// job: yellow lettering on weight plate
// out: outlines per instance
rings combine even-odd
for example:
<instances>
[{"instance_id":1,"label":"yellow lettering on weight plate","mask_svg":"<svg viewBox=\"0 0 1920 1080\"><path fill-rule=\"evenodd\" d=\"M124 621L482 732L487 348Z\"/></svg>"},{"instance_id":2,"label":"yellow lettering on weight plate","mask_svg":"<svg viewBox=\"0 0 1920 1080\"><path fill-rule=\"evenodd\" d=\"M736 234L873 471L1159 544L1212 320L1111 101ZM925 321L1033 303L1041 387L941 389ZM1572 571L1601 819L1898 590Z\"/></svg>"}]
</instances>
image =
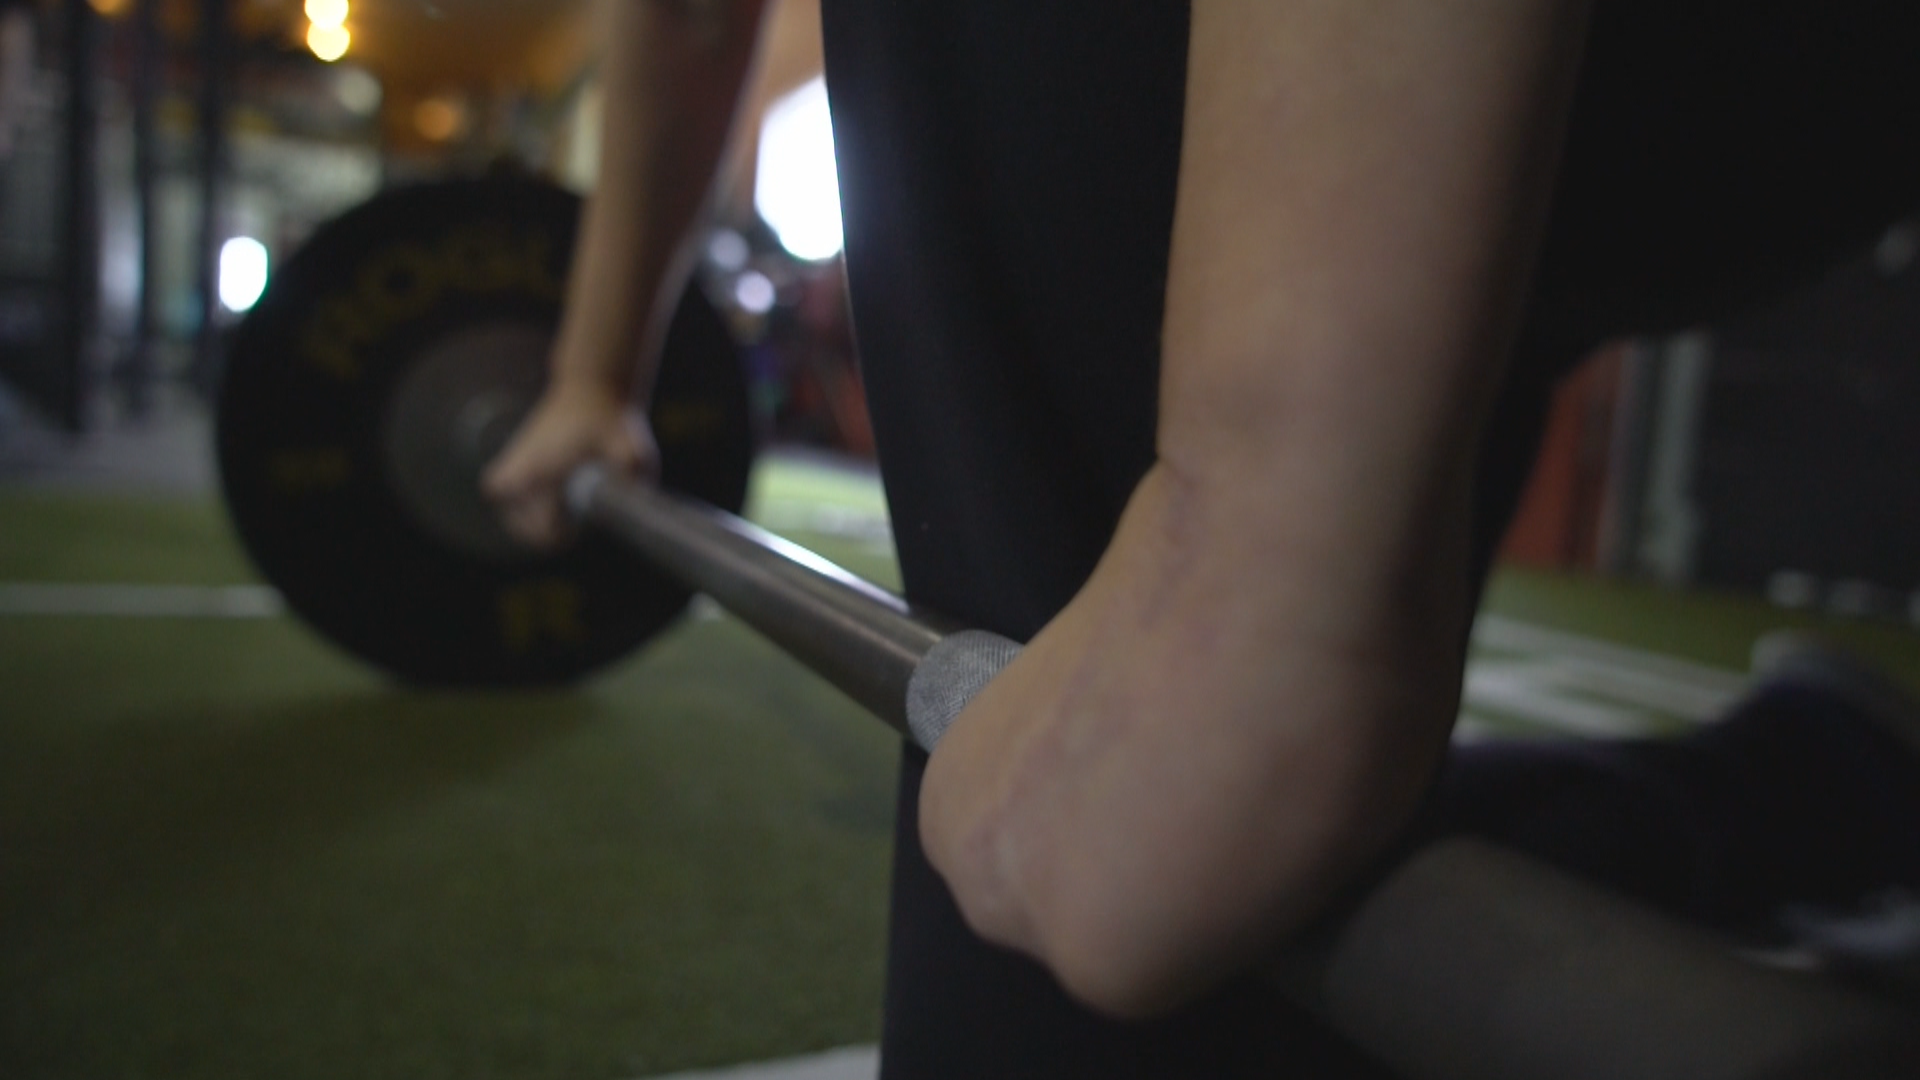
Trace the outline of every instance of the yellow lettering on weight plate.
<instances>
[{"instance_id":1,"label":"yellow lettering on weight plate","mask_svg":"<svg viewBox=\"0 0 1920 1080\"><path fill-rule=\"evenodd\" d=\"M521 283L535 296L556 301L564 296L564 278L554 272L555 264L553 238L545 232L535 232L524 237L521 249L522 266Z\"/></svg>"},{"instance_id":2,"label":"yellow lettering on weight plate","mask_svg":"<svg viewBox=\"0 0 1920 1080\"><path fill-rule=\"evenodd\" d=\"M356 381L361 375L361 365L357 350L360 343L368 337L369 328L363 310L343 296L334 296L320 301L302 333L300 349L310 363L342 382Z\"/></svg>"},{"instance_id":3,"label":"yellow lettering on weight plate","mask_svg":"<svg viewBox=\"0 0 1920 1080\"><path fill-rule=\"evenodd\" d=\"M517 232L507 223L481 223L458 226L430 245L403 243L379 250L364 261L347 289L318 300L301 334L299 349L309 363L344 383L361 377L364 350L375 346L397 327L430 311L447 293L518 294L557 303L563 294L564 279L556 272L554 238L545 231Z\"/></svg>"},{"instance_id":4,"label":"yellow lettering on weight plate","mask_svg":"<svg viewBox=\"0 0 1920 1080\"><path fill-rule=\"evenodd\" d=\"M447 267L450 285L467 291L490 292L513 288L525 274L519 247L511 231L503 222L485 222L454 229L436 247L437 254Z\"/></svg>"},{"instance_id":5,"label":"yellow lettering on weight plate","mask_svg":"<svg viewBox=\"0 0 1920 1080\"><path fill-rule=\"evenodd\" d=\"M318 491L336 490L346 487L351 477L351 458L345 447L319 447L282 450L272 455L267 462L268 479L273 489L283 494L299 495Z\"/></svg>"},{"instance_id":6,"label":"yellow lettering on weight plate","mask_svg":"<svg viewBox=\"0 0 1920 1080\"><path fill-rule=\"evenodd\" d=\"M711 401L687 399L671 399L656 402L650 416L650 421L656 440L663 444L679 444L702 439L715 433L722 423L723 410Z\"/></svg>"},{"instance_id":7,"label":"yellow lettering on weight plate","mask_svg":"<svg viewBox=\"0 0 1920 1080\"><path fill-rule=\"evenodd\" d=\"M578 587L572 582L560 578L521 583L507 588L499 594L497 605L502 641L512 652L525 653L542 644L579 645L587 640L587 632L581 620L582 600Z\"/></svg>"},{"instance_id":8,"label":"yellow lettering on weight plate","mask_svg":"<svg viewBox=\"0 0 1920 1080\"><path fill-rule=\"evenodd\" d=\"M394 324L417 316L427 310L439 296L446 279L444 263L427 250L413 245L402 245L384 251L364 265L357 278L354 296L376 330L376 336L383 334Z\"/></svg>"}]
</instances>

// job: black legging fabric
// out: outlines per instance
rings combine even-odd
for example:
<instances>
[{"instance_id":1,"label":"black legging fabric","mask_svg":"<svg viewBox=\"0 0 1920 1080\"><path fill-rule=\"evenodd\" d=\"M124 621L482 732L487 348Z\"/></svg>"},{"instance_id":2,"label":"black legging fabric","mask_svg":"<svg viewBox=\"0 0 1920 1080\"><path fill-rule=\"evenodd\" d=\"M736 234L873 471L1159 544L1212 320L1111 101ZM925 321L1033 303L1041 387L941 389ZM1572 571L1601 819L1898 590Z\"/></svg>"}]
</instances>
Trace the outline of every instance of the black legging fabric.
<instances>
[{"instance_id":1,"label":"black legging fabric","mask_svg":"<svg viewBox=\"0 0 1920 1080\"><path fill-rule=\"evenodd\" d=\"M907 593L914 601L1021 640L1031 636L1080 588L1105 546L1129 494L1153 459L1160 317L1179 153L1188 7L1184 0L1037 3L1023 0L824 0L823 23L846 227L851 304ZM1521 343L1481 450L1474 575L1482 577L1534 456L1548 396L1557 378L1592 346L1615 334L1673 329L1763 299L1869 239L1920 193L1920 81L1901 3L1712 3L1601 0L1573 114L1569 146ZM1077 1008L1037 966L974 939L919 851L914 813L923 758L908 750L902 767L883 1060L887 1078L1366 1076L1368 1067L1252 985L1233 985L1178 1015L1147 1025L1114 1025ZM1554 814L1522 808L1533 789L1503 787L1510 769L1540 777L1542 763L1458 764L1445 784L1507 793L1472 803L1477 816L1549 822ZM1649 789L1638 781L1590 788L1592 799Z\"/></svg>"}]
</instances>

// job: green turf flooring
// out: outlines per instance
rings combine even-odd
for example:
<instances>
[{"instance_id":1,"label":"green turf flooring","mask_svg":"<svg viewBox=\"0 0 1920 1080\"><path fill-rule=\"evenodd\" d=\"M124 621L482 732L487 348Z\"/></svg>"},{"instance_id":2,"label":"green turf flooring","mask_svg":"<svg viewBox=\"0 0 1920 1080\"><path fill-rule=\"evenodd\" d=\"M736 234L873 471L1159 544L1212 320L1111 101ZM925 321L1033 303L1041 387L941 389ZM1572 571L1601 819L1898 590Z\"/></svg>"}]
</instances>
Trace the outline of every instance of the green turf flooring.
<instances>
[{"instance_id":1,"label":"green turf flooring","mask_svg":"<svg viewBox=\"0 0 1920 1080\"><path fill-rule=\"evenodd\" d=\"M1869 659L1920 694L1920 632L1895 622L1834 618L1815 612L1785 610L1754 596L1721 592L1670 589L1650 584L1607 580L1529 570L1508 569L1494 575L1485 603L1486 610L1545 627L1562 629L1658 653L1740 671L1747 671L1753 642L1768 631L1787 629L1805 631Z\"/></svg>"},{"instance_id":2,"label":"green turf flooring","mask_svg":"<svg viewBox=\"0 0 1920 1080\"><path fill-rule=\"evenodd\" d=\"M485 696L401 690L337 653L289 619L134 619L0 616L0 1079L165 1077L189 1080L558 1077L604 1080L802 1052L876 1037L895 744L883 730L730 619L691 620L603 676L568 692ZM213 503L0 491L0 581L239 584L253 579ZM1514 617L1738 668L1757 633L1799 620L1752 601L1508 572L1494 584L1492 607ZM893 581L891 557L873 534L882 506L871 479L787 461L756 476L755 515L865 574ZM1834 635L1917 676L1915 635L1898 627L1844 624Z\"/></svg>"},{"instance_id":3,"label":"green turf flooring","mask_svg":"<svg viewBox=\"0 0 1920 1080\"><path fill-rule=\"evenodd\" d=\"M577 690L499 697L400 690L335 652L292 621L0 617L0 1078L629 1077L873 1040L876 1035L895 744L884 730L730 619L694 620ZM212 504L0 493L0 581L232 583L251 579ZM873 576L890 577L890 561L870 544L796 532L794 536ZM839 476L806 469L761 501L830 496ZM872 510L870 482L842 500L849 514Z\"/></svg>"}]
</instances>

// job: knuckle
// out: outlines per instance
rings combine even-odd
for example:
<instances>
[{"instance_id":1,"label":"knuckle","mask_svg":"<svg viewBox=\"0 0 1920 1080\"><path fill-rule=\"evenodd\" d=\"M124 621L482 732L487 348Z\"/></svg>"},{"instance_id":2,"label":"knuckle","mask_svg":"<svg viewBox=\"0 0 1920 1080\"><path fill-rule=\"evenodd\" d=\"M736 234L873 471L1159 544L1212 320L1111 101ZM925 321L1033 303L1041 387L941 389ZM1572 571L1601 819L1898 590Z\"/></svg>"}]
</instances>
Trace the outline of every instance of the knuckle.
<instances>
[{"instance_id":1,"label":"knuckle","mask_svg":"<svg viewBox=\"0 0 1920 1080\"><path fill-rule=\"evenodd\" d=\"M965 921L977 935L997 945L1031 951L1033 944L1027 900L1016 876L1008 872L1008 845L1011 841L988 821L979 821L952 834L938 862Z\"/></svg>"}]
</instances>

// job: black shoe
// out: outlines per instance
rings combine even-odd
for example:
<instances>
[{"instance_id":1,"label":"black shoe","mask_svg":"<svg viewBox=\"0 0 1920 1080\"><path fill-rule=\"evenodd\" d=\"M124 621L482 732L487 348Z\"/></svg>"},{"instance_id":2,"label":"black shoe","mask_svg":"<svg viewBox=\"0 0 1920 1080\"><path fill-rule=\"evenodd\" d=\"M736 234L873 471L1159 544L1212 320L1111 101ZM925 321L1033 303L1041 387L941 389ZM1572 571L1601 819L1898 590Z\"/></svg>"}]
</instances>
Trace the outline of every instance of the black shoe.
<instances>
[{"instance_id":1,"label":"black shoe","mask_svg":"<svg viewBox=\"0 0 1920 1080\"><path fill-rule=\"evenodd\" d=\"M1845 703L1920 759L1920 706L1906 689L1864 659L1800 631L1784 630L1767 633L1756 641L1751 650L1752 694L1761 694L1772 688L1797 688L1824 693Z\"/></svg>"},{"instance_id":2,"label":"black shoe","mask_svg":"<svg viewBox=\"0 0 1920 1080\"><path fill-rule=\"evenodd\" d=\"M1871 894L1852 907L1789 905L1776 913L1772 924L1790 944L1763 957L1786 966L1829 970L1861 977L1906 995L1920 994L1920 893L1909 887L1894 887ZM1901 685L1859 657L1798 631L1776 631L1760 638L1752 648L1753 695L1782 690L1810 691L1831 697L1908 751L1920 768L1920 706Z\"/></svg>"}]
</instances>

